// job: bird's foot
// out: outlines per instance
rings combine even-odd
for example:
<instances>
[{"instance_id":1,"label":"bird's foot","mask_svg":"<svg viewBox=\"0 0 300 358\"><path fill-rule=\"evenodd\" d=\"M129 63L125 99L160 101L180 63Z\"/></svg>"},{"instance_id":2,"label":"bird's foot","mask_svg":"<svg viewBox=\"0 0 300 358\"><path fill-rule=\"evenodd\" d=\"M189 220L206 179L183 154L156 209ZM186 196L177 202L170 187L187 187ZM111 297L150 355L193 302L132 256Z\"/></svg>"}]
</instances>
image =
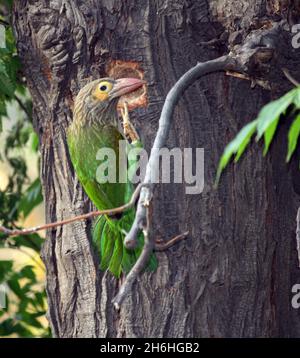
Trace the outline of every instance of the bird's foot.
<instances>
[{"instance_id":1,"label":"bird's foot","mask_svg":"<svg viewBox=\"0 0 300 358\"><path fill-rule=\"evenodd\" d=\"M121 113L123 121L124 134L126 138L132 142L132 143L140 140L140 138L134 126L130 120L129 115L128 107L128 103L126 102L124 102L124 108L121 109Z\"/></svg>"}]
</instances>

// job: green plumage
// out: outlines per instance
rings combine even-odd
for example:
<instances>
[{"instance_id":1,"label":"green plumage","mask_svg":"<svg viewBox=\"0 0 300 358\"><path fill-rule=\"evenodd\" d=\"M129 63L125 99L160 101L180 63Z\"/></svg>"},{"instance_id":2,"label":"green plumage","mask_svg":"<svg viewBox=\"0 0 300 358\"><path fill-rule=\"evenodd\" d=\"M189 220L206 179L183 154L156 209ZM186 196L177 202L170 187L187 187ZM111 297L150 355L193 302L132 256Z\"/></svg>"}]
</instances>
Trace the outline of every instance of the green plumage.
<instances>
[{"instance_id":1,"label":"green plumage","mask_svg":"<svg viewBox=\"0 0 300 358\"><path fill-rule=\"evenodd\" d=\"M96 171L101 163L96 157L100 148L109 148L115 151L117 180L119 171L119 141L124 139L117 127L117 117L116 100L99 102L92 94L100 80L93 82L82 89L76 99L74 111L74 119L67 132L67 140L71 159L77 175L85 191L98 210L112 209L121 206L129 201L134 189L133 185L129 182L125 183L104 183L98 184ZM98 217L93 226L93 240L100 256L100 270L110 270L117 278L123 272L128 273L140 255L143 244L143 235L140 234L137 248L133 250L127 250L123 244L125 233L129 231L134 220L135 212L133 208L117 218L105 216ZM154 270L157 265L155 257L153 254L148 265L149 269Z\"/></svg>"}]
</instances>

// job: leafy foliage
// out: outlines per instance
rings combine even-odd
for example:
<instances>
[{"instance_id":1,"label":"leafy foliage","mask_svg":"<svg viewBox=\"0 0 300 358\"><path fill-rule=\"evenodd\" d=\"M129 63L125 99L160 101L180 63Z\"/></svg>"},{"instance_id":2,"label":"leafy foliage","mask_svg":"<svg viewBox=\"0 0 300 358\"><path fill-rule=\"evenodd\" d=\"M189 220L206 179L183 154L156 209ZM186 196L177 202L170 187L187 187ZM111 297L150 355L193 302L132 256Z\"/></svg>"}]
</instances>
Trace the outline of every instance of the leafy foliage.
<instances>
[{"instance_id":1,"label":"leafy foliage","mask_svg":"<svg viewBox=\"0 0 300 358\"><path fill-rule=\"evenodd\" d=\"M0 316L1 320L0 329L0 336L4 337L5 336L16 335L20 337L33 337L33 332L42 336L48 336L49 332L40 318L44 316L46 312L46 299L45 294L37 280L34 269L31 265L27 265L16 271L12 261L0 261L0 278L2 282L2 287L6 287L5 308L0 310ZM9 312L15 312L12 314Z\"/></svg>"},{"instance_id":2,"label":"leafy foliage","mask_svg":"<svg viewBox=\"0 0 300 358\"><path fill-rule=\"evenodd\" d=\"M39 177L32 181L27 173L28 169L24 155L24 148L31 147L32 151L37 152L38 144L38 139L32 128L31 109L31 101L27 93L25 80L22 75L22 68L18 57L11 27L8 23L10 19L11 0L1 1L1 10L6 14L0 14L0 25L5 22L5 48L0 48L0 162L4 162L8 168L8 182L4 189L1 185L0 194L0 224L10 228L20 227L20 222L29 216L33 209L43 201ZM20 236L9 239L0 233L0 257L4 256L8 249L17 250L30 256L30 264L22 266L10 260L0 260L0 304L1 302L1 292L5 291L6 308L0 308L0 336L8 336L31 337L35 336L44 337L51 336L44 318L46 310L46 296L44 286L37 277L37 271L33 264L42 266L36 257L39 253L44 239L36 234L24 237ZM11 108L18 108L20 119L11 118ZM2 134L4 121L9 124L10 130Z\"/></svg>"},{"instance_id":3,"label":"leafy foliage","mask_svg":"<svg viewBox=\"0 0 300 358\"><path fill-rule=\"evenodd\" d=\"M287 110L290 106L296 114L288 135L288 143L287 162L290 161L296 150L300 133L300 87L293 89L282 97L264 106L260 112L257 119L246 125L238 134L226 147L220 161L217 176L217 182L218 182L223 171L229 163L233 156L235 157L235 162L237 162L245 151L255 133L257 133L256 142L263 138L265 146L264 151L265 156L268 152L275 134L280 120L284 118Z\"/></svg>"}]
</instances>

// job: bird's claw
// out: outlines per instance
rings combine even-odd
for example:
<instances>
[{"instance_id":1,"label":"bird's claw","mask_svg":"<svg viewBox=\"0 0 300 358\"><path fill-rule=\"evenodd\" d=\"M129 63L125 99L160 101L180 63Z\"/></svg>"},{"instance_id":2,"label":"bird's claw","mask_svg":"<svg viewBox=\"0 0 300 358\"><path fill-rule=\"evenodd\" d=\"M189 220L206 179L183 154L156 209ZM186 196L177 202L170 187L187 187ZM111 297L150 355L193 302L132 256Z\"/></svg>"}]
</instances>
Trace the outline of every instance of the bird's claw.
<instances>
[{"instance_id":1,"label":"bird's claw","mask_svg":"<svg viewBox=\"0 0 300 358\"><path fill-rule=\"evenodd\" d=\"M121 113L123 121L124 134L126 138L130 140L132 143L140 140L140 138L134 126L131 122L129 117L128 104L127 102L124 102L124 106L125 107L121 108Z\"/></svg>"},{"instance_id":2,"label":"bird's claw","mask_svg":"<svg viewBox=\"0 0 300 358\"><path fill-rule=\"evenodd\" d=\"M124 105L124 106L125 107L121 108L121 114L123 119L123 123L128 122L129 122L129 117L128 104L125 100Z\"/></svg>"}]
</instances>

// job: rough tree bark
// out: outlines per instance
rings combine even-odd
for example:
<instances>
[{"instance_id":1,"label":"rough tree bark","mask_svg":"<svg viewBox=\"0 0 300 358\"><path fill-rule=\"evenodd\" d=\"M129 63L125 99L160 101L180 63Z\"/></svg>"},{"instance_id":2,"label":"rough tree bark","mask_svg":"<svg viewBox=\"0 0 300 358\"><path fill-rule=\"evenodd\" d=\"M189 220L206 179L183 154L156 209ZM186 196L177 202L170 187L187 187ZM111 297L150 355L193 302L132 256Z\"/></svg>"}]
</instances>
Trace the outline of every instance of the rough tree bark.
<instances>
[{"instance_id":1,"label":"rough tree bark","mask_svg":"<svg viewBox=\"0 0 300 358\"><path fill-rule=\"evenodd\" d=\"M300 336L299 313L291 308L291 288L299 279L295 239L295 221L299 196L299 175L294 164L290 167L284 166L285 124L270 157L262 158L260 147L253 146L241 163L226 172L217 191L213 189L216 167L224 146L245 123L254 119L262 105L291 87L282 74L281 67L286 66L299 81L299 50L292 49L288 30L285 36L277 38L278 50L266 72L259 76L270 81L272 92L259 87L251 88L251 82L216 73L202 78L186 92L177 108L168 147L205 147L205 191L202 195L186 196L184 185L162 185L157 189L154 204L155 234L166 239L189 229L190 235L186 241L159 255L159 267L156 273L145 273L135 285L132 293L119 312L114 312L111 302L120 284L109 275L98 272L96 259L89 237L90 223L80 222L48 232L42 256L47 268L48 315L54 337L251 337ZM242 42L247 34L281 19L287 19L290 25L298 19L300 1L190 0L101 0L52 0L16 0L14 7L14 24L19 52L34 104L34 124L39 135L42 164L41 170L48 223L90 211L91 206L74 175L66 145L66 128L71 121L73 100L81 87L90 80L106 75L108 65L112 60L137 61L144 72L148 85L148 108L135 110L133 118L149 150L153 141L161 108L167 92L180 76L197 62L212 59L227 53L229 44ZM221 39L213 46L202 44L216 38Z\"/></svg>"}]
</instances>

